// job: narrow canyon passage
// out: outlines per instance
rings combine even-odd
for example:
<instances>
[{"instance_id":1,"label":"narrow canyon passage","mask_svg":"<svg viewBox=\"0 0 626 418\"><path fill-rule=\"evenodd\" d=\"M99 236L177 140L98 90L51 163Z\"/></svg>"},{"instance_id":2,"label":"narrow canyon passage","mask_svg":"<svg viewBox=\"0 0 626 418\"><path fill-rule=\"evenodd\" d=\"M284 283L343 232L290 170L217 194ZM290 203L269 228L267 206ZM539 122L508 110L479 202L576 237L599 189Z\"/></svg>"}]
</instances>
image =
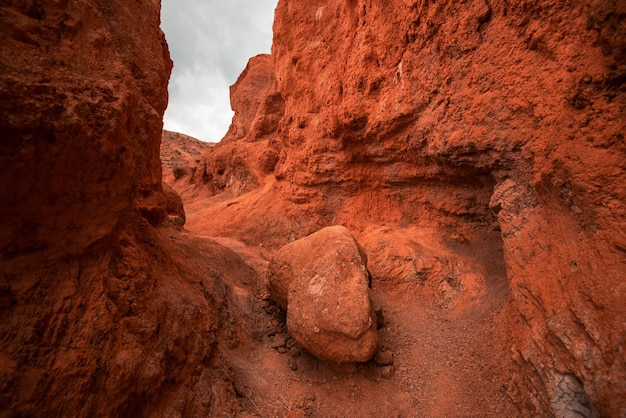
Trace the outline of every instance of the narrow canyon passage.
<instances>
[{"instance_id":1,"label":"narrow canyon passage","mask_svg":"<svg viewBox=\"0 0 626 418\"><path fill-rule=\"evenodd\" d=\"M296 215L274 200L278 181L273 177L253 167L248 167L258 187L248 190L233 171L233 185L221 194L202 194L203 188L185 189L188 176L177 179L164 167L165 177L182 192L187 220L180 239L186 240L209 259L215 260L215 245L227 247L247 268L243 279L231 274L222 274L229 300L228 338L219 343L224 363L228 365L240 406L252 416L279 417L300 413L313 417L418 417L515 416L518 412L509 397L509 356L505 320L508 285L498 221L488 206L493 190L493 179L468 167L448 169L449 176L438 181L420 182L379 190L366 190L347 197L331 190L326 201L334 205L335 221L351 228L366 251L372 279L371 299L383 317L378 351L392 357L392 365L373 359L366 363L349 366L339 366L321 362L295 344L286 330L284 313L266 293L265 274L269 261L276 250L275 236L294 237L301 224L285 221L285 213L296 219L305 217L308 205L301 205ZM261 227L241 233L241 222L257 215ZM237 153L252 153L252 145L243 143ZM161 155L171 156L169 135ZM192 141L184 146L190 156L194 154ZM245 191L232 194L232 187Z\"/></svg>"},{"instance_id":2,"label":"narrow canyon passage","mask_svg":"<svg viewBox=\"0 0 626 418\"><path fill-rule=\"evenodd\" d=\"M172 64L160 22L160 1L85 0L80 2L13 0L0 4L0 403L0 417L218 416L225 417L377 417L626 416L626 146L626 2L523 0L518 2L322 0L318 2L279 0L274 13L272 52L253 57L230 90L233 121L220 143L189 146L188 136L168 151L162 130ZM321 362L300 348L285 329L285 314L266 292L265 273L271 257L284 246L331 225L344 225L367 252L369 275L360 249L356 275L363 297L359 300L367 330L373 332L374 314L381 320L379 353L369 362L342 367ZM335 323L347 324L347 307Z\"/></svg>"},{"instance_id":3,"label":"narrow canyon passage","mask_svg":"<svg viewBox=\"0 0 626 418\"><path fill-rule=\"evenodd\" d=\"M339 366L321 362L297 346L286 331L283 313L265 291L265 269L274 251L261 245L247 245L233 238L206 236L202 226L208 224L204 208L197 204L187 214L189 229L180 235L208 258L216 256L212 249L217 243L231 249L249 269L243 279L229 274L222 277L228 290L231 320L230 340L220 342L224 362L228 365L240 405L250 416L279 417L300 413L313 417L417 417L516 416L517 410L507 396L507 346L503 309L509 294L499 230L461 226L459 232L451 234L432 227L391 228L372 225L360 233L369 258L369 267L373 275L371 294L375 306L383 312L383 325L379 330L379 350L393 353L392 372L373 361L352 366ZM237 197L243 206L249 204L240 200L259 198L253 193ZM392 271L403 277L379 277L376 272L388 275Z\"/></svg>"}]
</instances>

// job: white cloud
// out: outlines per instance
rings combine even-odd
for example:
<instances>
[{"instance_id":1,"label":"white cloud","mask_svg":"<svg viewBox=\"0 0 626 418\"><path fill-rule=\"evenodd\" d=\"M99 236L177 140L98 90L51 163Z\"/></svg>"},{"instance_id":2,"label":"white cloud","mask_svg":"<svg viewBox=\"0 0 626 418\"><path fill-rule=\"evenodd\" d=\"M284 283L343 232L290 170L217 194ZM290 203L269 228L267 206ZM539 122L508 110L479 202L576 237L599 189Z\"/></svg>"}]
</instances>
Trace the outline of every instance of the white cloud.
<instances>
[{"instance_id":1,"label":"white cloud","mask_svg":"<svg viewBox=\"0 0 626 418\"><path fill-rule=\"evenodd\" d=\"M273 14L278 0L162 0L161 26L166 36L174 64L169 90L169 104L164 119L165 129L181 132L205 141L219 141L226 132L233 114L230 108L229 89L244 68L249 58L260 53L270 53L271 45Z\"/></svg>"}]
</instances>

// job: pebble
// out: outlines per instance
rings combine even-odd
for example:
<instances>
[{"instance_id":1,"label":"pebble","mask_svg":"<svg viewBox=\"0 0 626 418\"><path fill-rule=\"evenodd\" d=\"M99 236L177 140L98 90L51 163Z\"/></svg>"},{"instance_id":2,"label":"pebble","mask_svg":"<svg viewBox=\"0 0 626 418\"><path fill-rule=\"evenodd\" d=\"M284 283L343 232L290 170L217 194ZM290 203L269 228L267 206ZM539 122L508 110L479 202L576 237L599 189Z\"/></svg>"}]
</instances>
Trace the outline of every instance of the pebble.
<instances>
[{"instance_id":1,"label":"pebble","mask_svg":"<svg viewBox=\"0 0 626 418\"><path fill-rule=\"evenodd\" d=\"M376 354L375 358L375 362L377 366L390 366L394 364L393 356L393 352L389 350L385 351L380 351Z\"/></svg>"},{"instance_id":2,"label":"pebble","mask_svg":"<svg viewBox=\"0 0 626 418\"><path fill-rule=\"evenodd\" d=\"M271 347L277 349L277 348L284 347L286 342L285 337L279 334L277 334L276 336L275 334L274 340L271 345Z\"/></svg>"},{"instance_id":3,"label":"pebble","mask_svg":"<svg viewBox=\"0 0 626 418\"><path fill-rule=\"evenodd\" d=\"M381 372L381 376L385 379L390 379L393 377L394 373L394 367L391 365L387 366L382 367Z\"/></svg>"}]
</instances>

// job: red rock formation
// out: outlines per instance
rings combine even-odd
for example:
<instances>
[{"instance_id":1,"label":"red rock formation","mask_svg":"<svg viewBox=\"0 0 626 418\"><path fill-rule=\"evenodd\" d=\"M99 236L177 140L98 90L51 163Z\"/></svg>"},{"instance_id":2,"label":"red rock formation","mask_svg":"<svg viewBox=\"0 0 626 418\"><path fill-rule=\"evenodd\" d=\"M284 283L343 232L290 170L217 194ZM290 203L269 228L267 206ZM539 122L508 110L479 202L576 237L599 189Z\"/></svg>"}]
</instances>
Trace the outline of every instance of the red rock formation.
<instances>
[{"instance_id":1,"label":"red rock formation","mask_svg":"<svg viewBox=\"0 0 626 418\"><path fill-rule=\"evenodd\" d=\"M284 113L284 102L282 96L277 90L277 84L273 66L273 61L269 55L263 54L250 59L246 67L236 82L230 89L231 106L235 112L231 125L223 141L227 142L232 140L245 138L249 141L254 141L268 134L275 132Z\"/></svg>"},{"instance_id":2,"label":"red rock formation","mask_svg":"<svg viewBox=\"0 0 626 418\"><path fill-rule=\"evenodd\" d=\"M283 221L289 218L284 216L285 205L275 200L276 196L272 191L275 184L274 168L278 162L281 147L276 130L284 112L284 102L277 88L272 59L269 55L259 55L250 59L246 68L231 89L231 105L235 113L232 124L222 141L202 156L192 179L196 187L193 198L184 196L186 212L190 214L187 229L206 235L236 237L247 243L271 242L278 246L286 243L285 236L289 236L293 229ZM245 208L247 221L242 221L241 208ZM319 222L316 227L307 229L310 233L319 228Z\"/></svg>"},{"instance_id":3,"label":"red rock formation","mask_svg":"<svg viewBox=\"0 0 626 418\"><path fill-rule=\"evenodd\" d=\"M191 201L201 195L202 191L194 187L193 181L201 155L212 148L215 143L206 143L183 134L163 130L160 153L163 170L162 174L164 191L167 198L167 206L168 218L174 225L183 226L186 217L181 198Z\"/></svg>"},{"instance_id":4,"label":"red rock formation","mask_svg":"<svg viewBox=\"0 0 626 418\"><path fill-rule=\"evenodd\" d=\"M106 28L114 9L113 5L30 6L31 2L17 2L15 6L2 6L3 36L1 55L3 59L2 96L2 169L4 203L2 217L12 225L2 235L3 252L16 253L46 247L73 254L109 234L121 217L127 216L133 200L143 198L160 189L160 166L154 163L158 157L158 132L154 131L161 123L160 116L167 103L166 88L170 63L162 36L151 27L159 22L154 16L149 24L136 26L133 15L120 16L120 22L110 28ZM84 161L110 161L106 169L84 167ZM138 6L137 13L149 15L144 9L155 6ZM114 190L106 201L102 198L108 190ZM41 217L42 207L46 208L47 216ZM76 51L89 51L86 57ZM125 28L137 26L131 31Z\"/></svg>"},{"instance_id":5,"label":"red rock formation","mask_svg":"<svg viewBox=\"0 0 626 418\"><path fill-rule=\"evenodd\" d=\"M231 126L219 146L204 155L194 175L194 182L209 189L213 195L227 191L232 196L237 196L259 186L259 177L272 172L277 160L276 142L274 138L277 125L284 109L280 95L276 90L276 81L270 55L259 55L250 59L247 66L231 89L231 103L235 113Z\"/></svg>"},{"instance_id":6,"label":"red rock formation","mask_svg":"<svg viewBox=\"0 0 626 418\"><path fill-rule=\"evenodd\" d=\"M346 228L339 226L325 228L315 233L286 245L277 252L269 263L267 271L267 288L271 295L286 311L286 325L291 336L304 348L320 359L339 363L364 362L370 359L377 350L376 317L371 305L369 290L369 273L367 269L367 257L363 249Z\"/></svg>"},{"instance_id":7,"label":"red rock formation","mask_svg":"<svg viewBox=\"0 0 626 418\"><path fill-rule=\"evenodd\" d=\"M231 92L235 118L224 140L201 158L193 179L202 191L187 205L190 231L233 237L266 248L277 248L326 225L343 224L351 228L369 254L375 295L386 310L389 327L380 331L384 341L393 341L395 381L373 382L357 373L352 382L368 411L409 415L416 407L429 416L511 415L504 393L516 402L522 415L578 414L626 416L625 312L626 218L625 97L626 11L620 2L523 1L514 5L477 0L466 2L386 2L325 0L317 3L281 0L276 11L273 55L254 57ZM254 274L232 250L153 227L166 219L167 199L162 192L158 150L169 65L155 2L88 1L47 3L16 1L0 5L0 180L2 184L0 212L0 409L17 416L165 415L175 411L189 416L239 410L217 342L259 344L233 324L232 309L263 333L253 295ZM230 370L266 395L271 393L243 356L234 355ZM350 402L307 402L297 404L325 415L351 415ZM295 365L312 375L314 368L303 355ZM336 395L349 386L325 381ZM261 267L264 253L245 249ZM294 378L286 384L302 391L310 390ZM284 413L286 402L266 405ZM239 385L237 392L255 400ZM181 211L171 198L171 211Z\"/></svg>"},{"instance_id":8,"label":"red rock formation","mask_svg":"<svg viewBox=\"0 0 626 418\"><path fill-rule=\"evenodd\" d=\"M376 279L409 286L409 274L446 297L467 294L468 301L483 293L490 274L506 271L503 317L508 327L500 342L511 356L501 359L512 379L507 391L525 414L548 414L579 407L591 414L594 407L602 416L626 415L626 361L624 357L626 283L623 279L626 264L625 121L626 8L621 2L582 2L570 4L548 0L512 3L475 0L468 2L386 2L326 0L319 2L280 1L275 14L273 54L278 91L284 102L284 115L278 126L280 158L272 176L256 176L261 186L232 200L193 213L210 217L212 225L197 219L190 224L198 230L236 236L250 243L278 246L325 225L340 223L350 227L373 255L369 263ZM247 171L259 154L257 150L235 164L207 162L203 172ZM249 109L243 100L232 100L238 127L258 118L257 99ZM239 148L256 135L239 127L228 132L243 134ZM236 149L231 141L215 148L215 153ZM436 252L452 249L454 255L442 260ZM243 79L255 79L248 68ZM462 248L477 250L463 256Z\"/></svg>"},{"instance_id":9,"label":"red rock formation","mask_svg":"<svg viewBox=\"0 0 626 418\"><path fill-rule=\"evenodd\" d=\"M166 198L162 193L159 147L171 63L164 38L159 28L159 3L153 1L89 0L77 2L34 2L17 0L0 5L0 296L0 416L112 416L167 415L174 411L190 416L204 415L206 406L231 413L232 390L217 367L220 361L215 350L216 340L229 328L219 325L226 292L216 277L237 268L211 266L193 247L175 246L168 231L157 231L141 215L156 225L166 218ZM224 262L230 258L218 244L211 248Z\"/></svg>"},{"instance_id":10,"label":"red rock formation","mask_svg":"<svg viewBox=\"0 0 626 418\"><path fill-rule=\"evenodd\" d=\"M195 168L199 162L202 154L212 148L214 144L201 141L189 136L180 133L167 131L164 130L162 135L160 153L163 170L163 182L171 186L175 190L180 193L185 191Z\"/></svg>"}]
</instances>

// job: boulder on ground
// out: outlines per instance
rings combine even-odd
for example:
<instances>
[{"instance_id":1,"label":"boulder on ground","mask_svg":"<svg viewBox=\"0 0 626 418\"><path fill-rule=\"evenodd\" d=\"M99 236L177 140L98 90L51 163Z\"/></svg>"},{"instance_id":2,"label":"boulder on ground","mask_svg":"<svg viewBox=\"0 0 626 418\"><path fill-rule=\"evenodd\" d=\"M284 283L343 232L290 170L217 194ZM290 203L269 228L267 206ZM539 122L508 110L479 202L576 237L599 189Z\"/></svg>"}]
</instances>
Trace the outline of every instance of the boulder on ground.
<instances>
[{"instance_id":1,"label":"boulder on ground","mask_svg":"<svg viewBox=\"0 0 626 418\"><path fill-rule=\"evenodd\" d=\"M366 254L349 231L343 226L331 226L284 246L275 254L268 267L268 289L273 298L287 311L287 328L294 339L304 348L320 359L340 363L361 362L369 360L375 352L377 344L376 317L370 302Z\"/></svg>"}]
</instances>

